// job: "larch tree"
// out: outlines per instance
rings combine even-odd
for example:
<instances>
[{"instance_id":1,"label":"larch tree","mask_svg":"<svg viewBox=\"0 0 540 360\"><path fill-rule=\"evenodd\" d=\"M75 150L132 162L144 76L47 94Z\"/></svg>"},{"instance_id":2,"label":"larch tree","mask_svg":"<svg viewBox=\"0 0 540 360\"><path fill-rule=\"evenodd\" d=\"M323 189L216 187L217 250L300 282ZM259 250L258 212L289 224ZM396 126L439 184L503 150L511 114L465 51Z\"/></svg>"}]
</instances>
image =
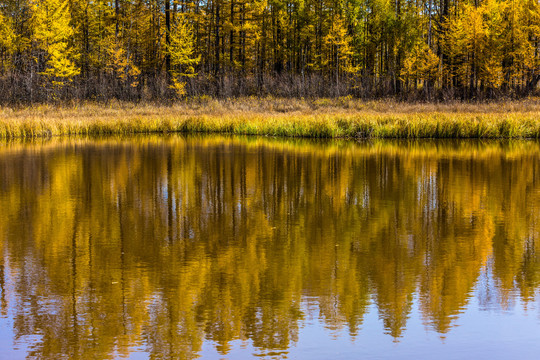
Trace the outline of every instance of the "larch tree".
<instances>
[{"instance_id":1,"label":"larch tree","mask_svg":"<svg viewBox=\"0 0 540 360\"><path fill-rule=\"evenodd\" d=\"M340 78L341 74L354 73L356 69L351 62L352 57L351 38L348 32L344 19L338 15L332 20L331 27L324 39L324 45L329 48L324 50L329 55L324 62L325 65L334 72L336 86L339 92Z\"/></svg>"},{"instance_id":2,"label":"larch tree","mask_svg":"<svg viewBox=\"0 0 540 360\"><path fill-rule=\"evenodd\" d=\"M77 52L72 43L72 39L74 31L71 22L69 0L37 0L32 3L35 46L41 51L38 58L42 63L43 69L40 73L46 80L45 86L49 87L53 90L53 94L72 80L75 76L79 75L80 70L76 63L79 57Z\"/></svg>"},{"instance_id":3,"label":"larch tree","mask_svg":"<svg viewBox=\"0 0 540 360\"><path fill-rule=\"evenodd\" d=\"M170 36L170 42L165 49L166 55L170 60L170 67L169 71L171 76L172 81L171 88L175 91L177 96L181 97L185 95L185 87L186 85L185 78L196 76L195 67L201 59L195 53L194 40L192 26L184 16L178 16L171 29Z\"/></svg>"},{"instance_id":4,"label":"larch tree","mask_svg":"<svg viewBox=\"0 0 540 360\"><path fill-rule=\"evenodd\" d=\"M9 18L5 17L0 8L0 76L4 74L5 69L8 65L9 56L13 50L13 42L15 35Z\"/></svg>"}]
</instances>

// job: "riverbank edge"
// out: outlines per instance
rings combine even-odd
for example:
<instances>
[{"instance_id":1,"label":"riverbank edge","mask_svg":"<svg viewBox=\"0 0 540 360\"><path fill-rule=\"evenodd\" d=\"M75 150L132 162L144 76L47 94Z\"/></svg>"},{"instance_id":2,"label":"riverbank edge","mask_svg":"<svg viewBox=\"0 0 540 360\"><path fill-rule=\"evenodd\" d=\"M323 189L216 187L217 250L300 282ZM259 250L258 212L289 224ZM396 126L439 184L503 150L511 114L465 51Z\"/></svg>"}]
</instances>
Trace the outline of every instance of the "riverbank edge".
<instances>
[{"instance_id":1,"label":"riverbank edge","mask_svg":"<svg viewBox=\"0 0 540 360\"><path fill-rule=\"evenodd\" d=\"M241 106L237 104L229 108L220 103L221 108L204 106L196 109L192 107L129 107L109 108L96 106L79 108L58 108L50 107L16 110L0 109L0 139L31 138L70 135L115 135L173 133L216 133L286 137L319 138L477 138L540 138L540 111L537 106L522 112L506 105L492 105L487 108L475 107L457 108L426 108L397 106L381 103L363 108L324 107L314 110L300 106L283 111L256 103L247 102Z\"/></svg>"},{"instance_id":2,"label":"riverbank edge","mask_svg":"<svg viewBox=\"0 0 540 360\"><path fill-rule=\"evenodd\" d=\"M486 138L540 138L540 115L528 114L491 115L487 114L436 114L428 115L394 114L396 115L320 116L258 116L246 118L233 118L210 116L189 116L169 117L141 116L112 119L100 118L86 120L52 119L26 119L20 120L0 119L0 139L29 138L69 135L115 135L165 133L218 133L288 137L321 138Z\"/></svg>"}]
</instances>

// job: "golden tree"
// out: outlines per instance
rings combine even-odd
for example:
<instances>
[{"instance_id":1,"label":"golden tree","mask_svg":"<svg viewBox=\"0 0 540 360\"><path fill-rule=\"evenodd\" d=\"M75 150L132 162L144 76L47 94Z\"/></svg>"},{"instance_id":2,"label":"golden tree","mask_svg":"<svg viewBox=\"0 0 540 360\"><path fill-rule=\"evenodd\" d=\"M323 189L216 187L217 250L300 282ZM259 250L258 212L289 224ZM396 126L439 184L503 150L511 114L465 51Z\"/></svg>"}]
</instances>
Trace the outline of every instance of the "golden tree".
<instances>
[{"instance_id":1,"label":"golden tree","mask_svg":"<svg viewBox=\"0 0 540 360\"><path fill-rule=\"evenodd\" d=\"M73 32L73 27L71 23L71 18L68 0L37 0L32 3L34 31L34 39L39 49L43 50L45 54L45 69L41 72L52 86L54 90L61 88L69 82L81 72L75 62L78 56L77 52L70 42Z\"/></svg>"},{"instance_id":2,"label":"golden tree","mask_svg":"<svg viewBox=\"0 0 540 360\"><path fill-rule=\"evenodd\" d=\"M170 42L166 47L166 52L170 57L171 70L169 70L172 78L172 83L171 88L175 90L176 94L181 97L181 96L185 95L185 84L184 78L194 76L196 75L194 67L199 61L201 59L195 55L195 44L191 25L185 17L180 17L172 27L170 37Z\"/></svg>"},{"instance_id":3,"label":"golden tree","mask_svg":"<svg viewBox=\"0 0 540 360\"><path fill-rule=\"evenodd\" d=\"M0 10L0 75L4 73L4 70L7 64L5 63L3 54L7 54L6 55L11 53L13 46L14 33L10 21L10 19L5 17Z\"/></svg>"},{"instance_id":4,"label":"golden tree","mask_svg":"<svg viewBox=\"0 0 540 360\"><path fill-rule=\"evenodd\" d=\"M401 71L401 76L407 80L414 80L416 86L417 81L430 82L436 79L439 63L439 57L424 43L416 45L413 49L407 56L404 61L403 67Z\"/></svg>"}]
</instances>

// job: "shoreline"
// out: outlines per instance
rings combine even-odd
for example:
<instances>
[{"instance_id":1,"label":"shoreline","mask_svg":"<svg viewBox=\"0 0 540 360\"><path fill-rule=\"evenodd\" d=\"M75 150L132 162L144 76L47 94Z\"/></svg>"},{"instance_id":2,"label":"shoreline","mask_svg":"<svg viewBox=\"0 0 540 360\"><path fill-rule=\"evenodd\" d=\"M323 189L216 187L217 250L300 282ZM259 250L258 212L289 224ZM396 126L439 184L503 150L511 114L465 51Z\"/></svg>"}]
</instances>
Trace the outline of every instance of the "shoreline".
<instances>
[{"instance_id":1,"label":"shoreline","mask_svg":"<svg viewBox=\"0 0 540 360\"><path fill-rule=\"evenodd\" d=\"M116 103L107 105L92 103L74 106L60 106L44 105L19 109L0 108L0 139L31 138L70 135L114 135L172 133L220 133L229 134L309 138L404 138L409 139L434 138L467 139L540 138L540 101L535 100L481 104L416 104L381 101L364 102L348 98L308 100L298 99L285 99L245 98L232 100L217 100L207 99L191 100L169 106L146 104Z\"/></svg>"}]
</instances>

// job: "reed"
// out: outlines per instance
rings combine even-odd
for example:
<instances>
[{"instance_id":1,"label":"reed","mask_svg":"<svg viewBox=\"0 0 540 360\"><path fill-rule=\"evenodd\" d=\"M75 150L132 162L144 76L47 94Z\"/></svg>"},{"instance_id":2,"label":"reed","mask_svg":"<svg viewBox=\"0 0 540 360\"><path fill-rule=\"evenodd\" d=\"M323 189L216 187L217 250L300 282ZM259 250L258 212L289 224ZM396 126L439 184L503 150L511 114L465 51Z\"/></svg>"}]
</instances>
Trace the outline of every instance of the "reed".
<instances>
[{"instance_id":1,"label":"reed","mask_svg":"<svg viewBox=\"0 0 540 360\"><path fill-rule=\"evenodd\" d=\"M321 138L540 138L540 102L534 99L525 101L488 104L403 104L390 101L364 102L348 98L308 100L296 99L269 99L247 98L221 101L205 98L199 98L168 106L157 106L150 104L113 103L106 106L94 103L68 106L41 106L20 109L0 108L0 139L46 137L65 135L91 135L148 133L195 132Z\"/></svg>"}]
</instances>

